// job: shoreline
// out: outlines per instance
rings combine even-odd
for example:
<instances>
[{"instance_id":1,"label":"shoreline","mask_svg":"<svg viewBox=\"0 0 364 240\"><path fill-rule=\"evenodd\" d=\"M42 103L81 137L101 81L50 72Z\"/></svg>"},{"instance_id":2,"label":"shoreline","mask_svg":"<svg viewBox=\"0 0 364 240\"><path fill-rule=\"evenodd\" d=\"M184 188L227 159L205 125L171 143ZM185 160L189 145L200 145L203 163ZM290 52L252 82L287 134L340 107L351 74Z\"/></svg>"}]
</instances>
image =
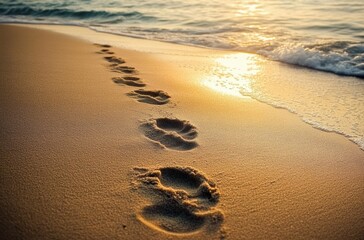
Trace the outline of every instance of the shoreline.
<instances>
[{"instance_id":1,"label":"shoreline","mask_svg":"<svg viewBox=\"0 0 364 240\"><path fill-rule=\"evenodd\" d=\"M177 176L190 179L190 167L201 175L196 184L191 178L192 186L211 181L211 194L216 184L219 197L217 202L207 204L210 200L199 202L206 210L201 221L195 218L195 210L188 212L186 219L177 219L177 226L171 229L183 239L218 239L224 236L233 239L239 237L259 239L269 238L360 238L364 224L363 192L364 154L356 145L339 135L318 131L285 110L280 110L253 100L243 99L205 87L200 80L207 76L197 69L208 68L214 59L224 57L228 52L174 46L143 41L99 34L91 43L54 32L27 27L0 25L3 46L8 46L4 51L1 69L4 74L2 81L3 136L1 140L1 175L5 181L1 188L2 234L12 237L37 238L114 238L131 239L147 237L157 239L171 237L173 233L143 224L138 218L142 218L153 226L163 226L166 215L175 213L164 213L157 207L147 208L157 200L170 207L163 197L167 187L185 187L187 183L170 181ZM143 173L160 172L155 189L145 188ZM127 94L140 88L147 90L160 90L168 94L169 98L159 92L157 97L144 92L134 93L133 97ZM171 128L180 135L171 142L163 140ZM215 231L209 231L210 219L218 215L219 225ZM57 31L69 31L75 34L84 34L76 27L57 27ZM134 78L125 79L125 71L131 71ZM112 45L106 48L93 45L93 43ZM126 62L113 66L120 58ZM115 47L117 42L128 49ZM155 190L163 194L154 198ZM180 227L180 223L187 224L190 228ZM187 48L192 54L182 54ZM177 207L177 212L186 209ZM13 70L22 65L20 71Z\"/></svg>"},{"instance_id":2,"label":"shoreline","mask_svg":"<svg viewBox=\"0 0 364 240\"><path fill-rule=\"evenodd\" d=\"M43 26L61 26L79 28L84 28L98 33L111 35L128 38L137 39L165 44L169 44L210 50L216 51L220 51L235 52L240 53L257 55L261 57L265 58L270 61L276 62L290 66L296 67L300 67L305 69L314 70L320 72L336 75L340 77L349 77L356 78L363 81L364 77L363 74L359 74L354 72L350 73L344 70L336 71L329 68L313 66L313 64L301 64L300 61L290 61L286 59L275 56L259 51L255 52L249 49L239 48L216 47L204 45L185 42L171 41L159 39L150 39L146 37L125 33L119 32L119 33L106 30L96 29L97 25L89 25L74 23L40 22L14 21L6 21L0 22L0 24L5 25L20 25Z\"/></svg>"},{"instance_id":3,"label":"shoreline","mask_svg":"<svg viewBox=\"0 0 364 240\"><path fill-rule=\"evenodd\" d=\"M204 76L214 80L201 84L222 94L247 99L251 98L257 101L275 108L285 110L296 115L300 120L314 128L326 132L331 132L343 136L364 151L364 137L360 135L364 130L360 128L360 121L353 122L356 115L360 117L362 107L360 99L364 88L364 83L360 82L360 78L347 76L342 76L295 65L273 61L257 54L232 51L228 50L198 47L131 37L108 33L99 32L86 27L61 25L40 25L26 24L26 26L57 32L88 41L103 41L114 46L133 51L149 53L167 61L172 57L179 61L191 57L197 59L202 58L207 63L197 65L199 73L205 68L213 72L210 76ZM331 110L332 101L321 102L319 107L312 112L308 109L304 109L293 102L303 97L304 94L308 94L308 98L301 102L301 106L315 99L324 98L319 93L315 93L317 87L326 94L325 98L350 98L350 93L357 96L355 101L337 106L337 108L347 108L351 106L357 106L356 112L349 111L349 120L344 117L348 112L333 116ZM295 88L304 88L297 95L286 98L277 99L277 95L281 97L286 94L273 88L269 89L270 85L276 85L288 91L295 91ZM298 75L300 79L304 79L309 82L298 85L296 80L289 79L294 75ZM334 85L341 90L328 95L325 89L333 89ZM260 66L260 74L251 73L250 68L255 68L254 65ZM271 83L266 73L270 71L276 74ZM265 85L257 86L252 90L254 82L266 82ZM227 75L229 71L233 71L233 77ZM227 78L221 82L216 77ZM211 62L210 55L218 64ZM269 91L259 92L266 87ZM216 71L221 66L226 69ZM249 73L239 75L238 72L245 72ZM245 82L244 78L253 79ZM338 125L337 120L344 123ZM237 68L240 62L243 66ZM258 94L251 94L257 90ZM308 107L315 107L311 103ZM318 116L312 118L312 114ZM358 126L353 129L353 125ZM270 91L274 94L270 95Z\"/></svg>"}]
</instances>

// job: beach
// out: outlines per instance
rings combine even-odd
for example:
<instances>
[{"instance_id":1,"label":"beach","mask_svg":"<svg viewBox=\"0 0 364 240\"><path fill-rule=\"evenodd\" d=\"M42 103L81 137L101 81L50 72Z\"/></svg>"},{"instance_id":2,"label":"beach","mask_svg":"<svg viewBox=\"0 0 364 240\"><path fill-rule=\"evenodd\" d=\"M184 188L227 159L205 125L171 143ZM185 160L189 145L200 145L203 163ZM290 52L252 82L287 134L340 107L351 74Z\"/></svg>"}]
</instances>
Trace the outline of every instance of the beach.
<instances>
[{"instance_id":1,"label":"beach","mask_svg":"<svg viewBox=\"0 0 364 240\"><path fill-rule=\"evenodd\" d=\"M3 239L272 239L363 239L364 232L364 150L342 135L317 129L302 121L298 115L251 98L238 97L222 84L211 79L224 77L224 69L219 69L213 76L215 60L228 58L237 53L227 51L199 48L125 37L102 33L79 27L42 25L0 25L1 57L1 148L0 231ZM294 78L300 81L316 77L320 79L341 78L332 74L312 71L261 59L253 54L242 54L241 58L253 59L260 70L258 78Z\"/></svg>"}]
</instances>

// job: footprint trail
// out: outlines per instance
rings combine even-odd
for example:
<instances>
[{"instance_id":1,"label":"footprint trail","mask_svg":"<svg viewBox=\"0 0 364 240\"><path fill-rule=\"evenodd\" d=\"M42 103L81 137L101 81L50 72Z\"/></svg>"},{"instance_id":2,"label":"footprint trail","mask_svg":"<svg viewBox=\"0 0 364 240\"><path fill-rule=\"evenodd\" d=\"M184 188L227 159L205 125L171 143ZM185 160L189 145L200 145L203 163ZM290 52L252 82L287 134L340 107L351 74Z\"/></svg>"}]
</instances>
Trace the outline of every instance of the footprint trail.
<instances>
[{"instance_id":1,"label":"footprint trail","mask_svg":"<svg viewBox=\"0 0 364 240\"><path fill-rule=\"evenodd\" d=\"M211 180L203 173L190 167L170 166L172 167L148 168L134 168L134 174L133 183L136 190L151 200L151 203L142 207L136 214L137 219L152 229L173 236L177 235L181 236L190 235L204 231L213 233L220 232L220 237L224 239L225 235L222 225L224 220L224 215L222 211L216 207L220 198L220 193L215 183ZM194 149L199 145L196 141L198 133L197 128L188 121L172 118L155 118L144 122L140 125L140 129L148 139L162 147L168 149L180 151L186 151ZM144 87L147 85L137 76L138 72L134 67L126 66L124 59L112 55L111 46L106 44L93 44L102 49L96 53L103 54L110 54L103 59L109 63L108 67L112 71L121 74L121 76L112 78L114 83L134 87ZM126 94L140 102L157 105L167 104L171 98L169 94L161 90L153 90L137 89Z\"/></svg>"}]
</instances>

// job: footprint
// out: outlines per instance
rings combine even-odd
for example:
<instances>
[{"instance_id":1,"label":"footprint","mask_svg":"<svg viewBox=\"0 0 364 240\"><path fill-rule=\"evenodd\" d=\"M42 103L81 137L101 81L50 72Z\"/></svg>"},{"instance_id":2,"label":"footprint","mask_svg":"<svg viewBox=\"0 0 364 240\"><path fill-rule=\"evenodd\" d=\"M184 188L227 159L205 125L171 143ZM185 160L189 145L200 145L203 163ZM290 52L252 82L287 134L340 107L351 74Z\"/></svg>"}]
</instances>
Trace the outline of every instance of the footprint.
<instances>
[{"instance_id":1,"label":"footprint","mask_svg":"<svg viewBox=\"0 0 364 240\"><path fill-rule=\"evenodd\" d=\"M122 64L125 63L125 59L124 61L122 58L120 58L113 56L108 56L103 58L105 59L105 60L113 64L117 64L115 65L116 67L117 65L118 64Z\"/></svg>"},{"instance_id":2,"label":"footprint","mask_svg":"<svg viewBox=\"0 0 364 240\"><path fill-rule=\"evenodd\" d=\"M105 44L100 44L97 43L93 44L99 47L106 48L111 48L111 45Z\"/></svg>"},{"instance_id":3,"label":"footprint","mask_svg":"<svg viewBox=\"0 0 364 240\"><path fill-rule=\"evenodd\" d=\"M114 54L114 52L113 52L108 49L102 49L96 53L101 54Z\"/></svg>"},{"instance_id":4,"label":"footprint","mask_svg":"<svg viewBox=\"0 0 364 240\"><path fill-rule=\"evenodd\" d=\"M141 81L139 77L135 77L127 76L125 77L116 77L112 78L113 82L117 84L132 86L139 87L143 87L147 85Z\"/></svg>"},{"instance_id":5,"label":"footprint","mask_svg":"<svg viewBox=\"0 0 364 240\"><path fill-rule=\"evenodd\" d=\"M157 119L152 119L140 125L140 127L143 131L145 136L150 139L154 141L160 145L166 148L183 151L190 150L198 146L197 142L193 140L197 137L198 133L196 127L187 121L177 119L167 118L159 118Z\"/></svg>"},{"instance_id":6,"label":"footprint","mask_svg":"<svg viewBox=\"0 0 364 240\"><path fill-rule=\"evenodd\" d=\"M144 190L144 194L152 200L153 204L144 207L136 216L140 221L153 229L170 234L192 234L203 230L212 231L219 230L224 218L222 211L214 207L218 203L220 195L215 183L210 180L202 173L195 169L188 167L166 167L157 169L135 168L136 176L136 185L138 189Z\"/></svg>"},{"instance_id":7,"label":"footprint","mask_svg":"<svg viewBox=\"0 0 364 240\"><path fill-rule=\"evenodd\" d=\"M114 52L110 51L109 48L111 48L111 45L106 44L102 44L94 43L94 45L101 48L104 48L99 51L96 53L103 54L114 54Z\"/></svg>"},{"instance_id":8,"label":"footprint","mask_svg":"<svg viewBox=\"0 0 364 240\"><path fill-rule=\"evenodd\" d=\"M124 66L117 66L110 68L115 72L130 74L136 74L137 72L135 68L134 67Z\"/></svg>"},{"instance_id":9,"label":"footprint","mask_svg":"<svg viewBox=\"0 0 364 240\"><path fill-rule=\"evenodd\" d=\"M135 98L140 102L158 105L162 105L168 103L169 101L170 96L166 92L159 90L148 90L138 89L127 94L130 96Z\"/></svg>"}]
</instances>

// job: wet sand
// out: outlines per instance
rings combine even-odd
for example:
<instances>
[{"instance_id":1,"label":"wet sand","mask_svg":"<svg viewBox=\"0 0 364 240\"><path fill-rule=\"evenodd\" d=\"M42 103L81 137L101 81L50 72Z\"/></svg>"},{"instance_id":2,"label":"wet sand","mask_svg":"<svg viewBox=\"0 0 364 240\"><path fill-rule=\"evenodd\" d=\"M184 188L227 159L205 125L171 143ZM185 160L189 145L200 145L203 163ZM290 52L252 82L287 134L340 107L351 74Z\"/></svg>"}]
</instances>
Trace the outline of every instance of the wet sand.
<instances>
[{"instance_id":1,"label":"wet sand","mask_svg":"<svg viewBox=\"0 0 364 240\"><path fill-rule=\"evenodd\" d=\"M75 35L90 34L90 30L73 27L0 25L1 65L1 86L0 209L1 213L0 228L2 238L12 239L222 239L361 239L364 234L364 151L342 136L317 130L302 122L296 115L250 99L244 99L213 90L200 83L205 76L195 68L205 66L209 61L232 53L187 47L97 33L88 41L49 31L69 31ZM282 74L295 72L297 78L304 79L309 72L265 63L266 75L278 72ZM116 43L125 44L125 48L115 47Z\"/></svg>"}]
</instances>

